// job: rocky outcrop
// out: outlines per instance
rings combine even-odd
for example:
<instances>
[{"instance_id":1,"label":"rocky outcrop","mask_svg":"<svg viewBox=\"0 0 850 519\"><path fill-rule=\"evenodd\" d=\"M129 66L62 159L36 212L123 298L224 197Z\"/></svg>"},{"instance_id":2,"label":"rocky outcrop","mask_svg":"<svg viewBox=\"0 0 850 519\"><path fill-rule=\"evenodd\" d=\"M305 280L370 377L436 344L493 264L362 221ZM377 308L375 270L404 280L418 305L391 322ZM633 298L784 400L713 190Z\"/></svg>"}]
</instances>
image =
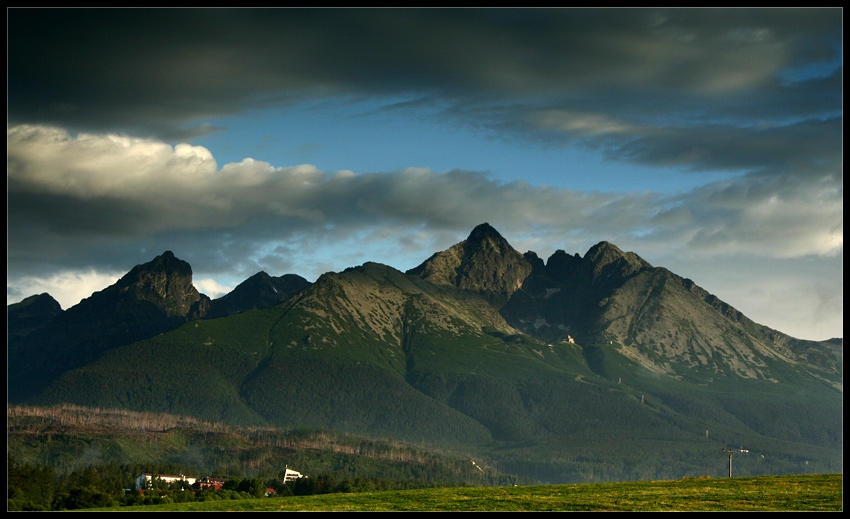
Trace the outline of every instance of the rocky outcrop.
<instances>
[{"instance_id":1,"label":"rocky outcrop","mask_svg":"<svg viewBox=\"0 0 850 519\"><path fill-rule=\"evenodd\" d=\"M840 388L840 363L830 349L819 345L795 352L790 347L789 337L753 322L736 309L698 286L692 280L684 279L661 267L655 267L633 252L625 252L610 242L602 241L591 247L583 257L558 250L544 263L533 251L520 256L495 229L485 223L476 227L467 239L440 253L409 272L432 283L450 285L480 293L498 310L510 326L527 334L553 343L574 341L583 347L588 363L604 375L604 359L616 352L626 356L650 371L675 376L690 376L710 381L722 376L773 380L777 377L770 364L778 360L805 367L818 377L831 380L833 385Z\"/></svg>"},{"instance_id":2,"label":"rocky outcrop","mask_svg":"<svg viewBox=\"0 0 850 519\"><path fill-rule=\"evenodd\" d=\"M199 302L203 297L194 286L192 280L192 269L188 263L175 257L171 251L167 251L150 262L136 266L113 286L104 291L117 292L118 299L151 303L163 312L167 318L185 319L197 307Z\"/></svg>"},{"instance_id":3,"label":"rocky outcrop","mask_svg":"<svg viewBox=\"0 0 850 519\"><path fill-rule=\"evenodd\" d=\"M516 250L488 223L483 223L473 229L468 238L445 251L435 254L425 262L406 273L415 275L435 284L449 285L479 293L499 309L521 286L532 270L532 263Z\"/></svg>"},{"instance_id":4,"label":"rocky outcrop","mask_svg":"<svg viewBox=\"0 0 850 519\"><path fill-rule=\"evenodd\" d=\"M263 309L272 307L292 297L312 284L304 278L294 274L287 274L279 277L275 277L261 271L240 284L229 293L222 297L212 301L208 317L213 318L223 317L251 309Z\"/></svg>"}]
</instances>

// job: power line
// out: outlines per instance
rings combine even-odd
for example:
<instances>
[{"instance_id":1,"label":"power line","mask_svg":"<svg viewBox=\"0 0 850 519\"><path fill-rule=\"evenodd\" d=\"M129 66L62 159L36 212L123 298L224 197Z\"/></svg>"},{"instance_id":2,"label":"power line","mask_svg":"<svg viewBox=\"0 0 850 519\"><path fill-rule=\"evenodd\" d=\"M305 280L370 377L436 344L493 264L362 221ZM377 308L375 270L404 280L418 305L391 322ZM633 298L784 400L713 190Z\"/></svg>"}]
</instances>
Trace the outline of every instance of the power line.
<instances>
[{"instance_id":1,"label":"power line","mask_svg":"<svg viewBox=\"0 0 850 519\"><path fill-rule=\"evenodd\" d=\"M732 478L732 459L734 453L747 453L749 450L741 449L720 449L724 452L728 453L729 463L728 467L729 469L729 477Z\"/></svg>"}]
</instances>

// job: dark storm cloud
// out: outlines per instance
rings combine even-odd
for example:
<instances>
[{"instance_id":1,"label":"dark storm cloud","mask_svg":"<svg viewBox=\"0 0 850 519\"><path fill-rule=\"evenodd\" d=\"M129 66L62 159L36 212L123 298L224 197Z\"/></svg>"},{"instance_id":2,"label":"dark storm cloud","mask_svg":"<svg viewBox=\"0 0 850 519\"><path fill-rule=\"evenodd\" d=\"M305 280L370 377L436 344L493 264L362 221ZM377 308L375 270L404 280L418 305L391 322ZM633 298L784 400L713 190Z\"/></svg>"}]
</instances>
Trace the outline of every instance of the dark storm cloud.
<instances>
[{"instance_id":1,"label":"dark storm cloud","mask_svg":"<svg viewBox=\"0 0 850 519\"><path fill-rule=\"evenodd\" d=\"M840 109L840 91L833 82L825 96L800 96L801 108L776 105L776 101L801 87L781 84L776 72L814 61L837 62L842 34L840 11L826 9L774 10L464 9L350 9L166 9L13 9L9 11L9 116L11 122L36 122L103 130L133 127L144 134L162 137L192 130L192 123L273 103L285 103L307 96L356 93L370 95L416 93L459 106L481 105L519 124L530 107L599 112L637 125L662 112L735 114L760 105L758 116L771 121L778 109L802 118ZM811 99L829 99L829 106L812 105Z\"/></svg>"},{"instance_id":2,"label":"dark storm cloud","mask_svg":"<svg viewBox=\"0 0 850 519\"><path fill-rule=\"evenodd\" d=\"M609 147L609 155L620 160L653 166L674 167L697 171L714 170L727 170L760 173L774 173L795 174L806 177L840 175L843 157L841 152L843 122L841 118L833 118L822 121L804 121L787 125L743 128L733 125L717 125L705 124L698 127L651 129L627 136L622 144L614 144Z\"/></svg>"},{"instance_id":3,"label":"dark storm cloud","mask_svg":"<svg viewBox=\"0 0 850 519\"><path fill-rule=\"evenodd\" d=\"M547 254L558 248L581 253L603 238L648 257L667 257L686 267L720 256L753 255L766 277L778 258L830 258L831 276L843 247L843 34L841 9L8 9L7 127L8 293L18 293L21 276L48 276L57 271L121 272L179 244L176 254L198 271L248 276L264 269L275 275L292 272L308 276L370 260L366 251L385 243L389 259L408 252L419 260L458 241L476 225L489 220L517 246ZM221 120L261 108L294 106L302 101L380 99L385 109L446 119L489 137L524 140L531 147L580 145L619 162L667 168L670 173L722 171L721 179L685 193L661 195L648 185L644 193L580 192L519 181L504 183L477 171L415 169L357 174L251 160L220 165L210 150L188 144L194 137L227 130ZM841 323L841 279L821 299L834 302L830 322ZM307 253L347 245L332 264ZM535 178L533 164L515 178Z\"/></svg>"}]
</instances>

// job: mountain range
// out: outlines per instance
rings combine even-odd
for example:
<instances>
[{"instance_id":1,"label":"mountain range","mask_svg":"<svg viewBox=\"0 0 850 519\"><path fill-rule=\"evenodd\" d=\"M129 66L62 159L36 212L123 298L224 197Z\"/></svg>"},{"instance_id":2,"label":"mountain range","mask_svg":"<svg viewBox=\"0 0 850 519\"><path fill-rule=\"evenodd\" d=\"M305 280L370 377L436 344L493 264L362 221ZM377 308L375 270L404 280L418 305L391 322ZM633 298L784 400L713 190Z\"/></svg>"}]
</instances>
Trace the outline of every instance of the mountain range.
<instances>
[{"instance_id":1,"label":"mountain range","mask_svg":"<svg viewBox=\"0 0 850 519\"><path fill-rule=\"evenodd\" d=\"M807 342L754 322L696 284L603 240L581 256L558 250L544 262L533 252L519 253L488 223L475 227L468 238L405 272L374 262L323 275L313 283L293 273L276 278L261 271L215 301L193 288L191 266L168 252L131 270L115 284L63 311L47 293L8 306L9 403L40 405L64 403L95 407L171 413L230 423L322 427L343 432L472 454L502 471L548 482L649 479L725 474L727 447L743 448L754 454L736 464L741 474L843 470L843 339Z\"/></svg>"}]
</instances>

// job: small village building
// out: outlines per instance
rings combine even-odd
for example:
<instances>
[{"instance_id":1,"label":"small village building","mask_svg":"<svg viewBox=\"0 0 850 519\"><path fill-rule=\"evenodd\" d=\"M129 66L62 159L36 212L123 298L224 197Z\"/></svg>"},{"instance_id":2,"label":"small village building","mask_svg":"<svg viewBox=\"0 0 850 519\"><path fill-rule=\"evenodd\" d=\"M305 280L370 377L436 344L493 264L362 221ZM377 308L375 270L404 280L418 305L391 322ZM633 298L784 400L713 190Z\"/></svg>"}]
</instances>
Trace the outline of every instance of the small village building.
<instances>
[{"instance_id":1,"label":"small village building","mask_svg":"<svg viewBox=\"0 0 850 519\"><path fill-rule=\"evenodd\" d=\"M298 479L306 476L302 475L301 473L291 469L286 468L284 478L282 483L288 483L294 481Z\"/></svg>"},{"instance_id":2,"label":"small village building","mask_svg":"<svg viewBox=\"0 0 850 519\"><path fill-rule=\"evenodd\" d=\"M186 476L181 474L177 475L173 474L162 474L142 473L136 480L136 490L144 490L152 487L154 479L158 479L168 483L172 483L180 481L184 481L191 486L196 482L196 478Z\"/></svg>"},{"instance_id":3,"label":"small village building","mask_svg":"<svg viewBox=\"0 0 850 519\"><path fill-rule=\"evenodd\" d=\"M192 486L193 490L201 490L211 488L216 491L221 489L226 481L226 478L206 477L202 479L195 482Z\"/></svg>"}]
</instances>

